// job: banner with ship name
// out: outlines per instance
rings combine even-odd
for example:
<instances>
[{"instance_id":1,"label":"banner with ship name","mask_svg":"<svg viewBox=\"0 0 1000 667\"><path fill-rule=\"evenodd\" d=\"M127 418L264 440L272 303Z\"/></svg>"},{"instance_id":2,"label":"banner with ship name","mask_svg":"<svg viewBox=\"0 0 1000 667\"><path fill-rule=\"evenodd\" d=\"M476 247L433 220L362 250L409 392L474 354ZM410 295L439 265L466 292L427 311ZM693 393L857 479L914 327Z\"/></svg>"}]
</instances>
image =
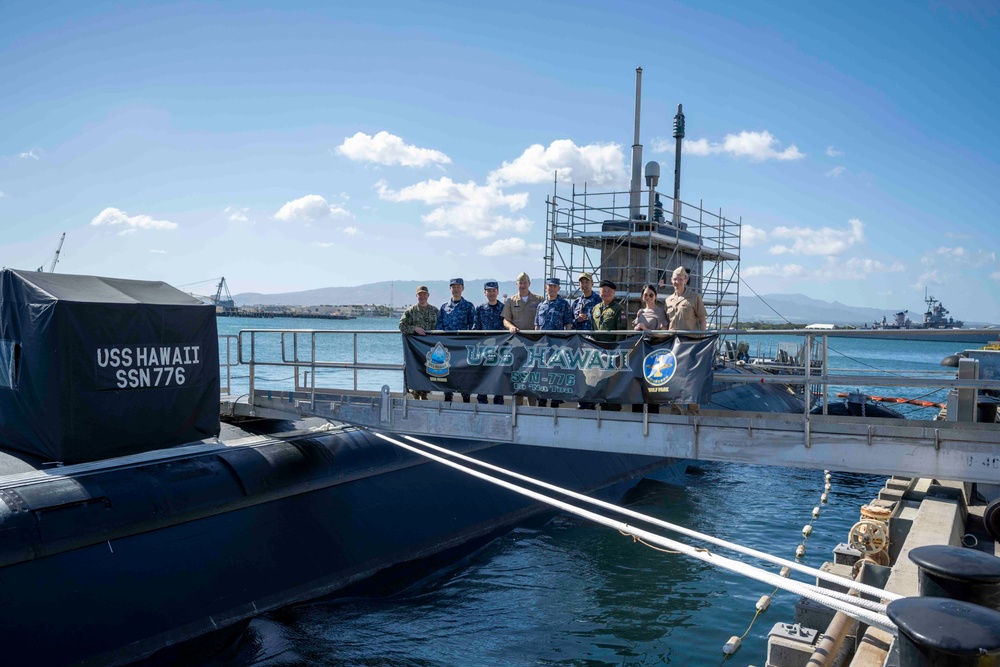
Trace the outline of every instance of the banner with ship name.
<instances>
[{"instance_id":1,"label":"banner with ship name","mask_svg":"<svg viewBox=\"0 0 1000 667\"><path fill-rule=\"evenodd\" d=\"M517 334L458 334L404 335L405 379L407 390L438 391L509 396L513 395L556 400L619 404L657 403L709 403L711 399L714 357L717 335L685 336L663 333L636 335L576 332L540 334L521 332Z\"/></svg>"}]
</instances>

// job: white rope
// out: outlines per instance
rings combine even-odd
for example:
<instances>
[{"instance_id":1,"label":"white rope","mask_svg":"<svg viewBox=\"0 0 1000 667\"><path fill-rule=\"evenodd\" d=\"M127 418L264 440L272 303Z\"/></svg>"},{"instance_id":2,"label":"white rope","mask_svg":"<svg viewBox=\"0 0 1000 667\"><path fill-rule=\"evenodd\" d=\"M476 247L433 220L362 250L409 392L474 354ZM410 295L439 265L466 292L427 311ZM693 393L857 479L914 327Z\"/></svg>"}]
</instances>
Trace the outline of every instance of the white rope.
<instances>
[{"instance_id":1,"label":"white rope","mask_svg":"<svg viewBox=\"0 0 1000 667\"><path fill-rule=\"evenodd\" d=\"M776 575L728 558L672 540L606 517L469 468L413 446L373 431L375 436L419 455L567 512L615 529L656 545L675 551L813 600L857 619L895 633L897 627L884 615L840 600L830 595L828 590L822 589Z\"/></svg>"},{"instance_id":2,"label":"white rope","mask_svg":"<svg viewBox=\"0 0 1000 667\"><path fill-rule=\"evenodd\" d=\"M483 467L570 497L636 519L733 551L797 571L823 580L868 594L880 599L895 600L903 596L844 577L734 543L625 508L578 493L493 465L410 436L402 436L406 439L431 449ZM886 605L825 589L828 595L841 596L845 599L883 613Z\"/></svg>"}]
</instances>

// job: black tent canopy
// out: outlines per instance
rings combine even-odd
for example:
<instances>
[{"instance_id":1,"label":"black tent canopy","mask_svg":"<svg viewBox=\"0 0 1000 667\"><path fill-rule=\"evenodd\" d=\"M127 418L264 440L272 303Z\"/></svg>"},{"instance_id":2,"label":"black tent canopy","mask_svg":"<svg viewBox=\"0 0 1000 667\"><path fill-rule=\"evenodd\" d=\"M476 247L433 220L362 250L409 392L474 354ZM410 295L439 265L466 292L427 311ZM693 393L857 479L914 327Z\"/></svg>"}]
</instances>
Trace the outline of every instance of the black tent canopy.
<instances>
[{"instance_id":1,"label":"black tent canopy","mask_svg":"<svg viewBox=\"0 0 1000 667\"><path fill-rule=\"evenodd\" d=\"M219 366L215 308L165 283L6 269L0 272L0 446L39 456L44 460L76 463L164 448L218 435Z\"/></svg>"}]
</instances>

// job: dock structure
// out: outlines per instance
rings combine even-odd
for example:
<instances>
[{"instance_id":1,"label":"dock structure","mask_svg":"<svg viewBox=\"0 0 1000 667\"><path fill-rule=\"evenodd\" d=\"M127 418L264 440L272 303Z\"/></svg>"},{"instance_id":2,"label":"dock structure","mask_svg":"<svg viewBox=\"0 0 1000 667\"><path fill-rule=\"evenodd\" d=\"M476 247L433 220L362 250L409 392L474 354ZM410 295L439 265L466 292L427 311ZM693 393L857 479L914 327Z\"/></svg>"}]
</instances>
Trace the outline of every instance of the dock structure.
<instances>
[{"instance_id":1,"label":"dock structure","mask_svg":"<svg viewBox=\"0 0 1000 667\"><path fill-rule=\"evenodd\" d=\"M526 406L508 396L505 406L412 399L402 390L402 364L359 360L357 337L400 338L396 331L291 331L255 330L241 333L238 358L251 372L248 392L223 398L221 409L225 415L282 418L320 417L382 432L437 438L469 438L539 447L551 447L706 460L996 483L1000 480L1000 424L996 423L995 394L1000 391L1000 352L983 350L961 360L959 370L931 377L903 377L897 372L882 377L828 369L825 358L808 359L813 337L825 340L827 333L795 332L807 338L805 367L781 366L781 373L715 373L715 383L779 384L789 388L809 386L809 394L834 395L835 388L853 385L948 389L947 420L909 420L802 413L784 413L702 409L695 414L654 414L644 405L636 412L601 409L578 410L573 402L558 408ZM355 344L346 361L323 359L319 354L326 336L354 336ZM262 388L259 376L278 368L291 378L281 385ZM279 345L264 345L263 336L282 336ZM384 351L391 348L387 341L370 347ZM374 384L358 380L366 373L374 376Z\"/></svg>"}]
</instances>

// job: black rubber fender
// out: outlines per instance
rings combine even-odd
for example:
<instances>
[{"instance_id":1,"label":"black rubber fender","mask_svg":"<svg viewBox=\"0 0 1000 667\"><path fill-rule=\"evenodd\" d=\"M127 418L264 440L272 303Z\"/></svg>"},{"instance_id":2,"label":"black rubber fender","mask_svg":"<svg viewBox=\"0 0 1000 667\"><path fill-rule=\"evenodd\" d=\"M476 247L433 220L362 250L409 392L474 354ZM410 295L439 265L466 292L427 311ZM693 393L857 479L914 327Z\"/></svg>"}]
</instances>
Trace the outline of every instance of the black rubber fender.
<instances>
[{"instance_id":1,"label":"black rubber fender","mask_svg":"<svg viewBox=\"0 0 1000 667\"><path fill-rule=\"evenodd\" d=\"M989 504L984 512L983 518L986 530L991 537L996 541L1000 541L1000 498L993 501Z\"/></svg>"}]
</instances>

